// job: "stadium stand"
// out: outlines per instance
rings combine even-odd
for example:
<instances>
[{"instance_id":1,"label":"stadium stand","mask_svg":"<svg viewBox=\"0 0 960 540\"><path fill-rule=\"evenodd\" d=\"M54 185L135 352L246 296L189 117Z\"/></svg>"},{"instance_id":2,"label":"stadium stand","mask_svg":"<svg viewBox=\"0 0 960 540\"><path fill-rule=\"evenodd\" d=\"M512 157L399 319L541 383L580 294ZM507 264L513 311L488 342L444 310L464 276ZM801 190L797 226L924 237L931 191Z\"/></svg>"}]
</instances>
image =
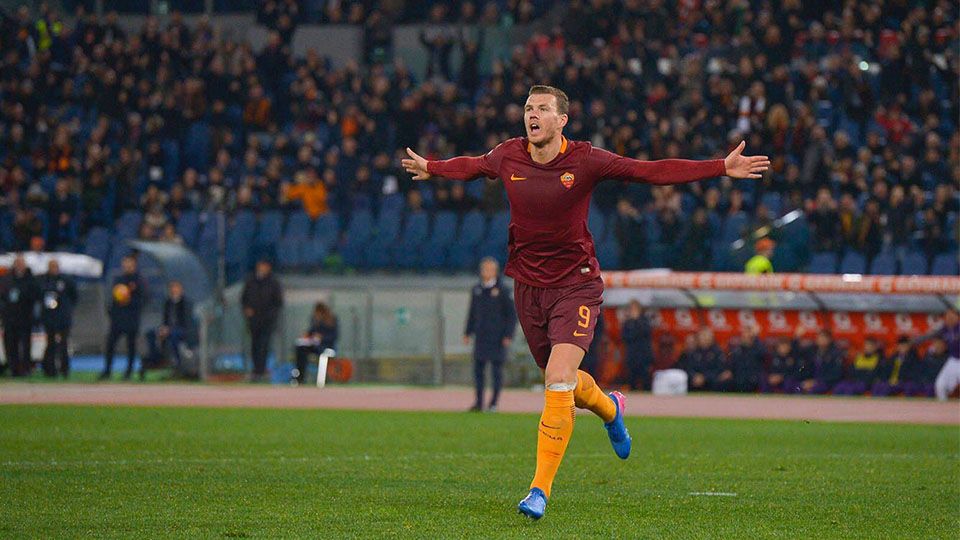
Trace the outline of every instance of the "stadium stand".
<instances>
[{"instance_id":1,"label":"stadium stand","mask_svg":"<svg viewBox=\"0 0 960 540\"><path fill-rule=\"evenodd\" d=\"M47 246L87 253L116 267L128 238L157 239L168 222L212 272L218 267L217 212L227 213L224 257L229 281L240 280L257 257L274 257L285 270L315 270L328 267L332 254L358 269L469 269L480 255L505 256L506 217L501 188L479 180L458 191L442 178L415 185L397 168L397 151L408 145L431 157L481 153L519 131L520 104L530 83L551 82L564 88L572 97L568 135L636 158L715 157L743 137L751 151L775 157L771 173L758 182L716 181L672 188L608 184L597 190L589 221L604 268L661 266L694 270L739 270L747 255L732 247L740 239L749 251L756 236L771 235L778 243L773 259L777 271L956 274L960 169L957 6L944 2L921 5L859 1L823 10L792 2L774 14L758 5L731 26L723 4L705 6L702 14L666 2L651 10L630 1L486 3L454 11L442 2L399 2L396 10L371 8L368 2L272 2L269 13L258 2L214 2L218 12L258 9L257 20L271 33L259 51L215 31L216 18L188 25L176 10L195 11L191 2L168 2L175 14L163 21L149 16L140 32L124 32L114 14L90 15L91 1L64 2L77 16L23 9L4 17L0 43L0 249L24 250L35 236L44 236ZM533 23L527 40L488 65L450 62L443 52L446 45L486 47L461 35L427 35L421 42L430 63L423 78L392 58L388 36L395 24L419 20L480 28ZM313 53L295 57L288 44L301 23L364 23L371 35L363 63L337 65ZM283 188L313 174L319 179L316 224L301 210L308 203L285 197ZM628 220L616 219L621 202L642 216L643 235L627 234ZM710 230L704 239L692 237L694 210L705 209ZM38 36L37 21L64 20L51 35ZM117 3L125 12L146 13L150 2ZM776 221L794 210L802 215L785 225ZM411 191L420 193L416 209L408 202ZM703 240L706 250L683 248Z\"/></svg>"}]
</instances>

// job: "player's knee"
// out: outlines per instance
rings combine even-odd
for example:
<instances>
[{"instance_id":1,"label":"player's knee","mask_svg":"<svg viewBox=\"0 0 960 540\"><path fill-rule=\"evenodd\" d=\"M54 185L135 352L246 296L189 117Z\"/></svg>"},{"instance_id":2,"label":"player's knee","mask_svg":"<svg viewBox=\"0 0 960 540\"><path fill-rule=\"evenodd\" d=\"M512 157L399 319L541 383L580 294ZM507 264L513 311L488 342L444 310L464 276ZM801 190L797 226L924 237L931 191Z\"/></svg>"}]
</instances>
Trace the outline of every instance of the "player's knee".
<instances>
[{"instance_id":1,"label":"player's knee","mask_svg":"<svg viewBox=\"0 0 960 540\"><path fill-rule=\"evenodd\" d=\"M564 386L573 385L571 389L575 388L577 381L577 377L576 368L569 368L565 366L556 366L556 367L548 365L548 366L544 374L546 387L549 388L553 385L560 385Z\"/></svg>"}]
</instances>

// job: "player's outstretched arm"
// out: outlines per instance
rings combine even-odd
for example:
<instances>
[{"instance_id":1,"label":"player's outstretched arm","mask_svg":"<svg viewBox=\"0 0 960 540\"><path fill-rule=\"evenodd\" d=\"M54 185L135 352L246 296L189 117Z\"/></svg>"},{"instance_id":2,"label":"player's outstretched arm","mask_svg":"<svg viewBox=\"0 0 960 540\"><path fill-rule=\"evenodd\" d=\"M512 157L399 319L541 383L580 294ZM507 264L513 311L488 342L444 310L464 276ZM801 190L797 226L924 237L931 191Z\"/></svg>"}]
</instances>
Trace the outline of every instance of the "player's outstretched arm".
<instances>
[{"instance_id":1,"label":"player's outstretched arm","mask_svg":"<svg viewBox=\"0 0 960 540\"><path fill-rule=\"evenodd\" d=\"M500 152L497 148L483 156L475 157L460 156L445 160L427 160L409 148L405 148L410 159L402 159L401 164L407 172L413 175L413 180L426 180L435 175L454 180L470 180L482 176L497 177L497 164L499 160Z\"/></svg>"},{"instance_id":2,"label":"player's outstretched arm","mask_svg":"<svg viewBox=\"0 0 960 540\"><path fill-rule=\"evenodd\" d=\"M703 160L668 159L653 161L644 161L623 157L604 150L594 148L590 155L599 169L598 178L612 178L660 185L681 184L722 176L729 176L735 178L760 178L762 173L769 168L770 162L768 156L742 156L745 142L741 142L725 159Z\"/></svg>"}]
</instances>

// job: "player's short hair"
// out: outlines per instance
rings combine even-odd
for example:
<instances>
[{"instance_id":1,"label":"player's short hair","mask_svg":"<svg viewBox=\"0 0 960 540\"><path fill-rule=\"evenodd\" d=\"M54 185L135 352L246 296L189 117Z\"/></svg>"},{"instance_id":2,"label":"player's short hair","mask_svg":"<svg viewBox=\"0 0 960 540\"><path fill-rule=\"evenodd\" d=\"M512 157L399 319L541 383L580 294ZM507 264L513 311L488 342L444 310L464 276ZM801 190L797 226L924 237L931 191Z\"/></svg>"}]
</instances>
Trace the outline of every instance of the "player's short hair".
<instances>
[{"instance_id":1,"label":"player's short hair","mask_svg":"<svg viewBox=\"0 0 960 540\"><path fill-rule=\"evenodd\" d=\"M558 114L568 114L569 106L569 98L563 91L555 87L546 85L534 85L530 87L528 96L536 94L547 94L556 97L557 107Z\"/></svg>"}]
</instances>

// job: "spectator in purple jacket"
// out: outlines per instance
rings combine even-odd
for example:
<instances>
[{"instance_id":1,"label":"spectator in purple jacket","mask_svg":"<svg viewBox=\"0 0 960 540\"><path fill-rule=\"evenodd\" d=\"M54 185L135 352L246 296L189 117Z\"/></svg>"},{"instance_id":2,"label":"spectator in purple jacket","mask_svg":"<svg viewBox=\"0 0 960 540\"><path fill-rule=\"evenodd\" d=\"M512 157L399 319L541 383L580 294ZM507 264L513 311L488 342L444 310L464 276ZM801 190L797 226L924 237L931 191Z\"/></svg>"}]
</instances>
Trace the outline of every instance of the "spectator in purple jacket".
<instances>
[{"instance_id":1,"label":"spectator in purple jacket","mask_svg":"<svg viewBox=\"0 0 960 540\"><path fill-rule=\"evenodd\" d=\"M797 380L800 366L800 362L795 350L795 345L789 338L783 337L777 342L768 369L761 379L760 387L762 392L766 393L781 392L792 393L797 391L799 387Z\"/></svg>"},{"instance_id":2,"label":"spectator in purple jacket","mask_svg":"<svg viewBox=\"0 0 960 540\"><path fill-rule=\"evenodd\" d=\"M871 389L871 396L887 396L903 392L907 383L905 376L915 376L907 370L913 365L919 365L919 360L915 351L912 346L910 338L906 336L900 336L893 354L889 357L882 360L877 369L877 378Z\"/></svg>"}]
</instances>

